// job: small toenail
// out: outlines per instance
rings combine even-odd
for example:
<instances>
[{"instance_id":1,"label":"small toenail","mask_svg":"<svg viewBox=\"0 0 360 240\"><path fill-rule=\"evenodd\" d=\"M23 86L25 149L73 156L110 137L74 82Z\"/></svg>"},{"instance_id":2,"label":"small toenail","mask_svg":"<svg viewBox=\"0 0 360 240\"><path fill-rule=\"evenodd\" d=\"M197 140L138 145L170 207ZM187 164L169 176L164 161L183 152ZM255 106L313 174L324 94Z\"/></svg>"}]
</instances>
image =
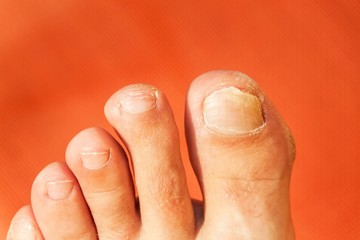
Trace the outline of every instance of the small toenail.
<instances>
[{"instance_id":1,"label":"small toenail","mask_svg":"<svg viewBox=\"0 0 360 240\"><path fill-rule=\"evenodd\" d=\"M82 163L82 165L86 168L90 170L95 170L100 169L106 166L109 162L111 155L110 150L94 151L88 151L88 150L81 153L80 152L80 156Z\"/></svg>"},{"instance_id":2,"label":"small toenail","mask_svg":"<svg viewBox=\"0 0 360 240\"><path fill-rule=\"evenodd\" d=\"M156 102L158 94L158 91L154 88L140 88L138 89L134 89L128 90L125 97L120 101L120 105L122 109L122 111L130 113L140 113L148 111L152 109L156 106Z\"/></svg>"},{"instance_id":3,"label":"small toenail","mask_svg":"<svg viewBox=\"0 0 360 240\"><path fill-rule=\"evenodd\" d=\"M59 180L61 181L57 181L47 182L47 189L48 195L51 199L56 200L61 200L67 198L70 194L73 188L74 184L73 180Z\"/></svg>"},{"instance_id":4,"label":"small toenail","mask_svg":"<svg viewBox=\"0 0 360 240\"><path fill-rule=\"evenodd\" d=\"M29 221L25 220L20 220L12 223L8 234L8 238L6 239L13 240L36 240L37 238L37 232L34 226Z\"/></svg>"},{"instance_id":5,"label":"small toenail","mask_svg":"<svg viewBox=\"0 0 360 240\"><path fill-rule=\"evenodd\" d=\"M257 131L264 125L264 121L262 113L262 108L261 103L257 97L232 86L230 87L223 88L214 92L207 97L204 102L204 120L207 127L211 130L217 133L234 135L241 134L248 134Z\"/></svg>"}]
</instances>

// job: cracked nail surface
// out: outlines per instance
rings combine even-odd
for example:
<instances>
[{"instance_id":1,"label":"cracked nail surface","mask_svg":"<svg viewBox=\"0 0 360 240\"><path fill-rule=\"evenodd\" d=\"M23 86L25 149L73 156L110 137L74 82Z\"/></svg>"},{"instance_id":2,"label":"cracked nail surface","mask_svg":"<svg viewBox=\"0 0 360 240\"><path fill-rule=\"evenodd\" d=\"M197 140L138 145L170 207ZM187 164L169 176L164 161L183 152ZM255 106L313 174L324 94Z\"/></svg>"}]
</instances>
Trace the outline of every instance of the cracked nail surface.
<instances>
[{"instance_id":1,"label":"cracked nail surface","mask_svg":"<svg viewBox=\"0 0 360 240\"><path fill-rule=\"evenodd\" d=\"M255 131L264 125L264 119L262 113L262 108L261 103L257 97L241 90L233 86L229 87L223 88L214 92L207 97L204 102L204 120L207 127L216 133L234 135L241 134L247 134Z\"/></svg>"},{"instance_id":2,"label":"cracked nail surface","mask_svg":"<svg viewBox=\"0 0 360 240\"><path fill-rule=\"evenodd\" d=\"M126 95L119 102L122 109L122 111L135 114L144 112L148 111L152 109L156 106L156 104L158 93L156 89L154 88L144 88L140 86L137 88L135 88L127 90Z\"/></svg>"}]
</instances>

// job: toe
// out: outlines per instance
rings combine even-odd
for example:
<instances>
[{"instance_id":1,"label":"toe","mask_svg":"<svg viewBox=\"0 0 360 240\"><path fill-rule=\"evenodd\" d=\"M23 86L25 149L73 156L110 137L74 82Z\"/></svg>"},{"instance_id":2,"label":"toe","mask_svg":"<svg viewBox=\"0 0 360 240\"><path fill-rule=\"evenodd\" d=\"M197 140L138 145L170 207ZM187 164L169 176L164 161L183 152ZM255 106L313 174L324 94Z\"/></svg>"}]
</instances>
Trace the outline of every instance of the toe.
<instances>
[{"instance_id":1,"label":"toe","mask_svg":"<svg viewBox=\"0 0 360 240\"><path fill-rule=\"evenodd\" d=\"M136 184L139 196L142 224L143 224L142 231L153 236L157 240L160 235L162 239L167 236L171 239L183 239L194 233L194 222L193 211L187 187L184 170L180 156L178 132L171 109L164 95L158 90L151 86L142 84L136 84L123 88L112 96L108 101L105 107L105 113L107 118L116 130L128 149L133 163Z\"/></svg>"},{"instance_id":2,"label":"toe","mask_svg":"<svg viewBox=\"0 0 360 240\"><path fill-rule=\"evenodd\" d=\"M7 236L6 240L42 240L43 238L41 234L40 230L35 219L34 215L30 206L29 205L21 208L15 215L11 222L11 223Z\"/></svg>"},{"instance_id":3,"label":"toe","mask_svg":"<svg viewBox=\"0 0 360 240\"><path fill-rule=\"evenodd\" d=\"M219 229L221 236L225 233L239 238L254 239L254 235L265 240L259 234L267 235L266 239L286 239L281 237L291 226L289 200L289 181L294 155L294 145L290 134L286 126L267 98L252 79L242 73L226 71L213 71L205 74L196 79L192 84L188 94L186 113L186 132L190 155L193 165L203 191L205 203L205 216L204 229Z\"/></svg>"},{"instance_id":4,"label":"toe","mask_svg":"<svg viewBox=\"0 0 360 240\"><path fill-rule=\"evenodd\" d=\"M63 163L53 163L42 170L33 183L31 195L31 199L33 211L38 224L45 239L97 239L96 230L87 205L84 199L76 179L68 167Z\"/></svg>"},{"instance_id":5,"label":"toe","mask_svg":"<svg viewBox=\"0 0 360 240\"><path fill-rule=\"evenodd\" d=\"M81 187L83 194L92 214L97 230L100 239L126 239L135 235L139 227L139 220L135 206L135 197L133 184L127 158L123 150L116 140L107 132L100 128L92 128L81 131L69 144L66 153L66 160L69 167L75 175Z\"/></svg>"}]
</instances>

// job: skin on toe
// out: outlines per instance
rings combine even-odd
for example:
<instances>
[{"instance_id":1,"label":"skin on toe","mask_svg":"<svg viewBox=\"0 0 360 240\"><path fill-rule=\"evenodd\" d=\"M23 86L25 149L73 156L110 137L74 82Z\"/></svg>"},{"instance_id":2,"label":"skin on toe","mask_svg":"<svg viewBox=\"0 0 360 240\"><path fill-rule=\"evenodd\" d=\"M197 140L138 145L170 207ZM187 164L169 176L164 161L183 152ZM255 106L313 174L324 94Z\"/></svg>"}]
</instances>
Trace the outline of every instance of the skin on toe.
<instances>
[{"instance_id":1,"label":"skin on toe","mask_svg":"<svg viewBox=\"0 0 360 240\"><path fill-rule=\"evenodd\" d=\"M154 87L143 84L130 85L115 93L108 101L105 108L106 117L118 133L129 152L133 166L140 204L141 221L135 205L134 188L126 154L116 140L103 129L93 128L82 131L69 143L66 154L67 165L63 163L53 163L42 170L33 183L31 200L33 212L30 207L25 207L16 214L9 229L8 239L166 239L267 239L294 239L294 232L290 213L289 190L291 171L295 155L295 146L288 128L269 100L254 81L242 73L227 71L214 71L202 75L193 82L188 93L185 121L189 154L203 193L204 201L204 212L196 202L193 209L186 184L185 174L180 155L178 131L169 105L164 95Z\"/></svg>"},{"instance_id":2,"label":"skin on toe","mask_svg":"<svg viewBox=\"0 0 360 240\"><path fill-rule=\"evenodd\" d=\"M42 240L45 238L43 238L40 230L36 222L34 215L32 211L31 206L27 205L18 210L18 211L13 218L10 225L6 240Z\"/></svg>"},{"instance_id":3,"label":"skin on toe","mask_svg":"<svg viewBox=\"0 0 360 240\"><path fill-rule=\"evenodd\" d=\"M133 183L126 155L117 141L107 132L100 128L90 128L82 131L74 137L68 145L66 153L66 160L69 167L75 175L81 187L83 194L88 205L97 228L99 239L125 239L128 237L132 239L136 236L140 225L140 220L135 205L135 196Z\"/></svg>"},{"instance_id":4,"label":"skin on toe","mask_svg":"<svg viewBox=\"0 0 360 240\"><path fill-rule=\"evenodd\" d=\"M205 205L205 220L199 235L199 239L212 239L209 234L215 239L220 236L226 236L230 239L291 239L293 235L293 229L290 215L289 194L289 186L291 170L295 151L290 132L277 112L255 82L247 76L239 72L223 71L214 71L202 75L193 82L188 93L185 122L186 126L186 133L190 157L203 192Z\"/></svg>"},{"instance_id":5,"label":"skin on toe","mask_svg":"<svg viewBox=\"0 0 360 240\"><path fill-rule=\"evenodd\" d=\"M195 229L194 214L186 183L185 174L180 155L179 140L178 132L171 109L166 98L159 90L152 86L144 84L135 84L126 87L115 93L107 102L105 108L105 114L110 123L116 130L129 151L134 169L136 186L138 190L142 224L140 236L148 236L152 239L190 239L194 237Z\"/></svg>"},{"instance_id":6,"label":"skin on toe","mask_svg":"<svg viewBox=\"0 0 360 240\"><path fill-rule=\"evenodd\" d=\"M33 183L31 195L31 201L34 214L39 227L45 239L50 239L54 240L59 239L97 239L96 229L86 203L76 179L68 167L63 163L58 163L57 162L49 165L41 171Z\"/></svg>"}]
</instances>

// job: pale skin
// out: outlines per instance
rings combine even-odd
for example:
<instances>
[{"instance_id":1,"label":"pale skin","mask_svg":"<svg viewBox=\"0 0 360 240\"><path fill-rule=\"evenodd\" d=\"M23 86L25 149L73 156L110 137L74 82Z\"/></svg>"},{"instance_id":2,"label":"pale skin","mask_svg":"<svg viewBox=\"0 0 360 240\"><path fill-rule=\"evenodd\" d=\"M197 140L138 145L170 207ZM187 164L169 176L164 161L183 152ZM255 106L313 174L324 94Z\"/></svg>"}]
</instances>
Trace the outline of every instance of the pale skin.
<instances>
[{"instance_id":1,"label":"pale skin","mask_svg":"<svg viewBox=\"0 0 360 240\"><path fill-rule=\"evenodd\" d=\"M8 239L47 239L51 240L64 239L165 239L184 240L241 239L252 240L295 239L294 230L291 218L289 196L290 177L295 154L295 146L288 128L269 100L260 89L255 81L242 73L229 71L214 71L203 74L192 82L188 92L185 116L186 135L190 159L202 190L204 203L192 202L187 186L179 148L179 136L172 112L164 93L150 85L136 84L124 87L111 96L105 106L105 115L124 143L122 147L106 130L96 127L83 130L70 141L66 150L66 162L51 163L39 173L33 184L31 196L31 205L25 206L16 213L9 228ZM129 161L134 170L134 178L130 172ZM131 160L127 159L124 148L128 150ZM135 196L135 185L138 193L138 201Z\"/></svg>"}]
</instances>

